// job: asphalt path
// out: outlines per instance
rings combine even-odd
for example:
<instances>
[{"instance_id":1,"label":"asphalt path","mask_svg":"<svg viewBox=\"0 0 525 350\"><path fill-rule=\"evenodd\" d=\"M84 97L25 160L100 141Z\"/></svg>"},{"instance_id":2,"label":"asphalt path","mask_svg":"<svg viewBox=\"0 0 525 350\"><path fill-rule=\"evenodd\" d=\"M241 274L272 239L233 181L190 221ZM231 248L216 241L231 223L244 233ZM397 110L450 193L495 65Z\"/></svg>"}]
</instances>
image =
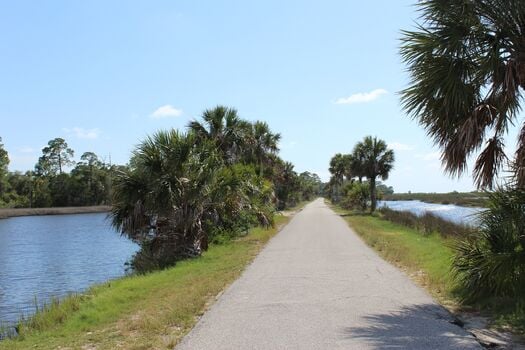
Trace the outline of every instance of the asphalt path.
<instances>
[{"instance_id":1,"label":"asphalt path","mask_svg":"<svg viewBox=\"0 0 525 350\"><path fill-rule=\"evenodd\" d=\"M399 270L383 260L360 240L341 217L332 211L321 199L317 199L295 215L289 224L276 236L268 244L237 281L232 284L203 316L195 327L178 346L178 350L223 349L455 349L481 349L475 338L453 323L451 315Z\"/></svg>"}]
</instances>

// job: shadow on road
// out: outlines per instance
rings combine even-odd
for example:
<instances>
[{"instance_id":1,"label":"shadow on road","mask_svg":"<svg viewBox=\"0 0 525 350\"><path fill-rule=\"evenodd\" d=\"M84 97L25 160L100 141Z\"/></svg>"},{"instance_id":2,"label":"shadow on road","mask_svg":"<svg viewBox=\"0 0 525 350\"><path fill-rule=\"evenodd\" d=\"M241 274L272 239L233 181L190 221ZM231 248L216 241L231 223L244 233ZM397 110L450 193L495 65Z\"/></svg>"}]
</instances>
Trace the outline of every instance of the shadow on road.
<instances>
[{"instance_id":1,"label":"shadow on road","mask_svg":"<svg viewBox=\"0 0 525 350\"><path fill-rule=\"evenodd\" d=\"M345 338L360 339L381 349L385 348L394 349L476 349L480 348L473 338L467 337L465 331L453 323L455 318L439 306L427 304L416 306L404 307L397 312L385 314L377 314L365 316L361 321L369 326L344 328L343 333Z\"/></svg>"}]
</instances>

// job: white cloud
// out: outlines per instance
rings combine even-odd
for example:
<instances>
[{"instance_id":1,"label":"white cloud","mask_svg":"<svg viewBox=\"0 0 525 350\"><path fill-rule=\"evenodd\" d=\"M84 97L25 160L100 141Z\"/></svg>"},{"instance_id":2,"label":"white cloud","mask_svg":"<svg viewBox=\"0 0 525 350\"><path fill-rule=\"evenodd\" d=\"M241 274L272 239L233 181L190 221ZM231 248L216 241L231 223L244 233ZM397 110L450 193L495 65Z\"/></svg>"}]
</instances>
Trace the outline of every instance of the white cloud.
<instances>
[{"instance_id":1,"label":"white cloud","mask_svg":"<svg viewBox=\"0 0 525 350\"><path fill-rule=\"evenodd\" d=\"M156 109L150 116L150 118L155 119L169 118L173 117L177 117L182 115L183 111L174 107L171 105L165 105Z\"/></svg>"},{"instance_id":2,"label":"white cloud","mask_svg":"<svg viewBox=\"0 0 525 350\"><path fill-rule=\"evenodd\" d=\"M90 129L86 129L78 127L74 127L70 129L68 128L63 128L63 131L67 133L68 134L76 136L77 138L84 139L97 139L100 134L100 130L97 128Z\"/></svg>"},{"instance_id":3,"label":"white cloud","mask_svg":"<svg viewBox=\"0 0 525 350\"><path fill-rule=\"evenodd\" d=\"M26 147L22 147L17 150L21 153L34 153L35 151L36 150L28 146L24 146Z\"/></svg>"},{"instance_id":4,"label":"white cloud","mask_svg":"<svg viewBox=\"0 0 525 350\"><path fill-rule=\"evenodd\" d=\"M440 160L441 156L441 152L437 151L438 152L432 152L425 154L419 156L419 158L424 159L422 160L429 161Z\"/></svg>"},{"instance_id":5,"label":"white cloud","mask_svg":"<svg viewBox=\"0 0 525 350\"><path fill-rule=\"evenodd\" d=\"M388 144L388 148L398 151L409 151L414 150L414 146L401 143L397 142L389 142Z\"/></svg>"},{"instance_id":6,"label":"white cloud","mask_svg":"<svg viewBox=\"0 0 525 350\"><path fill-rule=\"evenodd\" d=\"M380 97L380 96L388 93L388 91L384 89L376 89L370 92L358 93L351 95L347 97L343 97L336 99L335 104L346 104L365 103L373 101Z\"/></svg>"}]
</instances>

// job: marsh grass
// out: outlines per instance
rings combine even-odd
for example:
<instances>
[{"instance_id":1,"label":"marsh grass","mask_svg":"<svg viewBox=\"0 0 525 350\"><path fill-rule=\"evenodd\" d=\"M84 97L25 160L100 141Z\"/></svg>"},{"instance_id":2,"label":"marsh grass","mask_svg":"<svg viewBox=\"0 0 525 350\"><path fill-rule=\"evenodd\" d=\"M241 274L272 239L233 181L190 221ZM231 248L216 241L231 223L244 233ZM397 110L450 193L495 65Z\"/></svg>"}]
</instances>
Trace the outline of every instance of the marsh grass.
<instances>
[{"instance_id":1,"label":"marsh grass","mask_svg":"<svg viewBox=\"0 0 525 350\"><path fill-rule=\"evenodd\" d=\"M397 211L384 207L380 209L381 217L387 220L416 230L424 234L429 234L436 233L445 237L466 237L470 235L474 232L474 228L470 226L466 225L457 224L444 219L434 214L427 212L420 216L407 211Z\"/></svg>"},{"instance_id":2,"label":"marsh grass","mask_svg":"<svg viewBox=\"0 0 525 350\"><path fill-rule=\"evenodd\" d=\"M61 347L76 349L86 348L109 349L121 348L132 349L166 349L173 348L183 336L191 329L198 319L219 293L239 276L247 264L251 261L264 245L290 219L277 215L274 228L253 228L246 236L227 242L213 246L199 258L179 262L175 267L147 274L125 277L93 287L81 295L72 295L60 301L56 300L40 308L34 316L20 321L18 338L0 341L0 349L53 349Z\"/></svg>"}]
</instances>

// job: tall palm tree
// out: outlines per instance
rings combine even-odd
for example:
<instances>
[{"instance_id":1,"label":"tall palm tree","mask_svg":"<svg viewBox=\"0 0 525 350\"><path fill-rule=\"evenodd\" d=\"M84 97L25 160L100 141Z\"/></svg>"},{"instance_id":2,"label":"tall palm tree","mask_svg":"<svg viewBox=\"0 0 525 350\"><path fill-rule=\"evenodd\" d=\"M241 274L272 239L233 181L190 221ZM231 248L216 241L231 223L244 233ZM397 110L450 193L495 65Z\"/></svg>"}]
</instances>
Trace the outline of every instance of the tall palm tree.
<instances>
[{"instance_id":1,"label":"tall palm tree","mask_svg":"<svg viewBox=\"0 0 525 350\"><path fill-rule=\"evenodd\" d=\"M281 135L277 133L272 133L267 123L266 122L256 121L252 126L248 138L249 146L259 168L260 177L264 175L264 168L271 163L272 159L271 155L275 155L279 151L278 144L281 138Z\"/></svg>"},{"instance_id":2,"label":"tall palm tree","mask_svg":"<svg viewBox=\"0 0 525 350\"><path fill-rule=\"evenodd\" d=\"M357 176L356 172L354 171L356 170L353 166L354 162L355 164L354 155L352 154L344 154L343 157L344 171L344 175L346 179L350 181L354 179L353 178Z\"/></svg>"},{"instance_id":3,"label":"tall palm tree","mask_svg":"<svg viewBox=\"0 0 525 350\"><path fill-rule=\"evenodd\" d=\"M350 171L353 177L357 177L360 183L362 183L362 179L367 175L364 172L364 168L363 164L365 155L363 147L361 141L354 146L351 156L350 161Z\"/></svg>"},{"instance_id":4,"label":"tall palm tree","mask_svg":"<svg viewBox=\"0 0 525 350\"><path fill-rule=\"evenodd\" d=\"M228 164L232 164L237 161L243 149L246 139L246 134L250 127L250 123L240 118L235 109L222 106L216 106L216 108L204 110L202 117L202 122L194 120L188 124L188 128L197 135L198 139L212 141L216 146Z\"/></svg>"},{"instance_id":5,"label":"tall palm tree","mask_svg":"<svg viewBox=\"0 0 525 350\"><path fill-rule=\"evenodd\" d=\"M285 209L288 204L294 205L297 194L299 182L298 174L294 170L294 165L290 162L285 162L279 159L278 163L279 173L276 180L276 194L278 201L278 209Z\"/></svg>"},{"instance_id":6,"label":"tall palm tree","mask_svg":"<svg viewBox=\"0 0 525 350\"><path fill-rule=\"evenodd\" d=\"M379 176L383 181L387 179L390 172L393 168L394 158L394 151L387 149L386 142L375 137L368 136L357 145L362 153L361 171L368 179L370 188L371 210L373 212L375 211L377 203L376 180Z\"/></svg>"},{"instance_id":7,"label":"tall palm tree","mask_svg":"<svg viewBox=\"0 0 525 350\"><path fill-rule=\"evenodd\" d=\"M344 177L347 172L347 162L344 154L338 153L331 158L329 167L329 171L331 174L333 179L332 183L335 191L334 196L334 200L338 202L340 195L340 190L344 180Z\"/></svg>"},{"instance_id":8,"label":"tall palm tree","mask_svg":"<svg viewBox=\"0 0 525 350\"><path fill-rule=\"evenodd\" d=\"M525 7L522 0L465 0L461 1L425 0L418 3L422 14L422 24L414 31L403 31L401 54L409 69L411 80L409 87L402 91L402 102L404 107L426 130L443 151L442 160L446 170L451 174L460 176L466 169L467 159L484 146L477 158L473 172L476 185L481 188L491 188L507 157L504 151L504 138L510 125L515 124L525 86ZM523 121L512 166L519 187L525 187L525 125Z\"/></svg>"}]
</instances>

